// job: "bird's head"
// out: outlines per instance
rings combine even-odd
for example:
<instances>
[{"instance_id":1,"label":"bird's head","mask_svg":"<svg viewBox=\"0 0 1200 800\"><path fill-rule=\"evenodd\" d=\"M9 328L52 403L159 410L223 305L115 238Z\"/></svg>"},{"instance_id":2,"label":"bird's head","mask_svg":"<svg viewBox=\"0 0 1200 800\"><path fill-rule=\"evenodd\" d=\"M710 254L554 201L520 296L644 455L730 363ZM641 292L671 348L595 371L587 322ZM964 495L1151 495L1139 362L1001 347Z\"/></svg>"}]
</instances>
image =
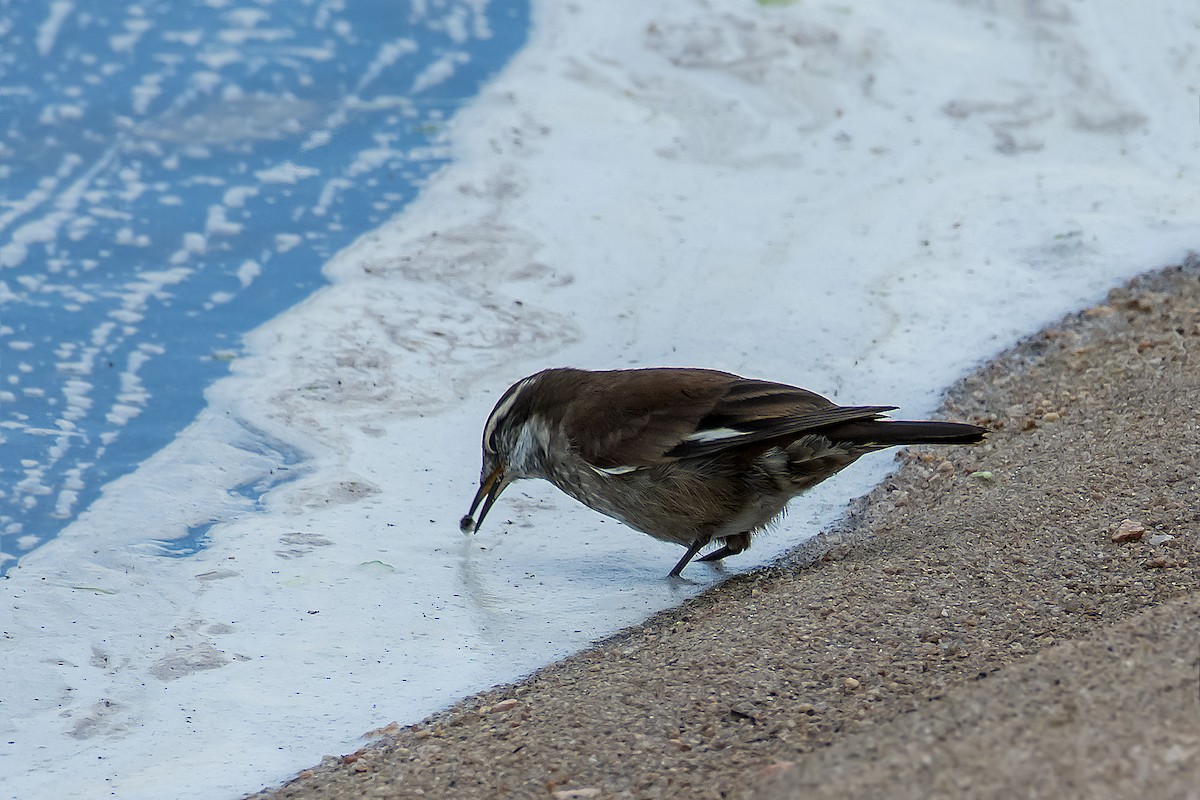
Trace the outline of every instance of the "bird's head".
<instances>
[{"instance_id":1,"label":"bird's head","mask_svg":"<svg viewBox=\"0 0 1200 800\"><path fill-rule=\"evenodd\" d=\"M539 390L545 373L539 373L515 383L500 398L486 421L482 439L482 467L479 488L471 504L468 514L461 519L460 528L464 531L477 530L498 497L511 482L524 478L544 477L550 429L543 409ZM480 508L478 519L473 518L476 508Z\"/></svg>"}]
</instances>

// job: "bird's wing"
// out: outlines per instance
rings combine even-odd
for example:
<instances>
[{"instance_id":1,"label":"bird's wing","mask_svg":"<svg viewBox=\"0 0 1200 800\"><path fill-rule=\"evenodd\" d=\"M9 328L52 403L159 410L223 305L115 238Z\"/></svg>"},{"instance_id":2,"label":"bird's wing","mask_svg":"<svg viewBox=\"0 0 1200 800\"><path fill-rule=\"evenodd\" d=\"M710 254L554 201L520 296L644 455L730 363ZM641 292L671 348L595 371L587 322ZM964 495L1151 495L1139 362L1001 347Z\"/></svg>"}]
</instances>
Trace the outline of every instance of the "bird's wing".
<instances>
[{"instance_id":1,"label":"bird's wing","mask_svg":"<svg viewBox=\"0 0 1200 800\"><path fill-rule=\"evenodd\" d=\"M847 421L873 419L893 407L840 407L818 394L783 384L741 378L727 373L705 370L664 369L631 371L615 388L601 386L577 401L563 424L581 456L598 469L621 471L658 465L681 459L710 456L731 448L799 435L804 432Z\"/></svg>"}]
</instances>

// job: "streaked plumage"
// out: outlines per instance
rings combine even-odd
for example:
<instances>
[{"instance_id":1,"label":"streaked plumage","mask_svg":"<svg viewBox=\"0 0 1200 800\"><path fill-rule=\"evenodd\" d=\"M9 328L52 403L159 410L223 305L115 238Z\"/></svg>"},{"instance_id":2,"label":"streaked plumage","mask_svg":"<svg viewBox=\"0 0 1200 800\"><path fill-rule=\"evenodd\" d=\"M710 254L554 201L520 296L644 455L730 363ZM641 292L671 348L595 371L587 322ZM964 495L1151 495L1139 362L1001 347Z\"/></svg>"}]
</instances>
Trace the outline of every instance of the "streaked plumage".
<instances>
[{"instance_id":1,"label":"streaked plumage","mask_svg":"<svg viewBox=\"0 0 1200 800\"><path fill-rule=\"evenodd\" d=\"M967 444L981 440L986 430L969 424L929 421L908 422L883 419L892 406L843 407L805 389L711 370L664 368L594 372L574 369L549 369L516 382L498 401L484 428L481 486L461 527L476 530L501 492L513 480L542 477L586 505L658 539L675 542L688 550L670 574L676 577L697 552L712 541L723 545L699 560L716 560L748 548L751 536L781 514L788 500L846 467L866 452L904 444ZM470 517L482 501L478 523Z\"/></svg>"}]
</instances>

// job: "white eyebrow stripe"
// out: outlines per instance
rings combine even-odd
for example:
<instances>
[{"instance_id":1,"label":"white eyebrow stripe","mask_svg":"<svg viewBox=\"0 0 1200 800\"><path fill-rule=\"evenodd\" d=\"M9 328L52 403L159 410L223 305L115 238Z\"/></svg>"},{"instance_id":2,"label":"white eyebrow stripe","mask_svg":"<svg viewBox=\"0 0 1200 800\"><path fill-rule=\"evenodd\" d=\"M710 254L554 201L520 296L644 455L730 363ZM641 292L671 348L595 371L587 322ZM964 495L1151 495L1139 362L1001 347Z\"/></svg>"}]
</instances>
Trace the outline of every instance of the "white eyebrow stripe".
<instances>
[{"instance_id":1,"label":"white eyebrow stripe","mask_svg":"<svg viewBox=\"0 0 1200 800\"><path fill-rule=\"evenodd\" d=\"M490 416L485 426L483 440L485 443L489 442L492 434L494 433L498 423L509 411L515 403L518 397L524 389L532 380L533 376L520 381L500 406L496 408Z\"/></svg>"},{"instance_id":2,"label":"white eyebrow stripe","mask_svg":"<svg viewBox=\"0 0 1200 800\"><path fill-rule=\"evenodd\" d=\"M621 475L641 469L643 467L631 466L620 466L609 468L601 468L592 466L593 470L599 473L611 475Z\"/></svg>"},{"instance_id":3,"label":"white eyebrow stripe","mask_svg":"<svg viewBox=\"0 0 1200 800\"><path fill-rule=\"evenodd\" d=\"M725 427L697 431L684 438L682 442L704 443L745 437L747 432Z\"/></svg>"}]
</instances>

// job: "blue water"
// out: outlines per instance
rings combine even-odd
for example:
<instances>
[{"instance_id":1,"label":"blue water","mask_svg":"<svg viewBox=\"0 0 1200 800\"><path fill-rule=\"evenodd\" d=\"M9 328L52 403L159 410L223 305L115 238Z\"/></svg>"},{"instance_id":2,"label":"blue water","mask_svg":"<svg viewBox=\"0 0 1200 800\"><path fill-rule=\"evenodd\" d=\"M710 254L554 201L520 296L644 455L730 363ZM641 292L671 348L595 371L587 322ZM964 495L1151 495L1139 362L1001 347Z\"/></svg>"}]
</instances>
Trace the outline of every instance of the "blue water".
<instances>
[{"instance_id":1,"label":"blue water","mask_svg":"<svg viewBox=\"0 0 1200 800\"><path fill-rule=\"evenodd\" d=\"M237 359L244 333L309 295L323 283L319 267L336 251L397 212L447 157L439 139L450 116L524 43L529 19L528 0L493 0L480 15L464 0L409 2L358 0L92 2L0 0L0 570L51 538L93 501L104 484L132 470L191 421L203 406L203 391ZM202 544L209 524L172 548L189 553ZM295 464L296 454L279 451L280 481ZM248 497L269 487L269 482L239 488Z\"/></svg>"}]
</instances>

